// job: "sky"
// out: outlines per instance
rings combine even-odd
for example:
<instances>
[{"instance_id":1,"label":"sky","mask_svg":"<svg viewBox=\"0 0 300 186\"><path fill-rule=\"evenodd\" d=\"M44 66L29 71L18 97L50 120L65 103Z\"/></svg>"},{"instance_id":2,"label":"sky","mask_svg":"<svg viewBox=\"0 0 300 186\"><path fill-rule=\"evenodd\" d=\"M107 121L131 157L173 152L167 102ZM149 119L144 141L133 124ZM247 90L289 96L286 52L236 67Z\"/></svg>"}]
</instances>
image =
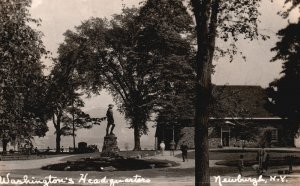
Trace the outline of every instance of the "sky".
<instances>
[{"instance_id":1,"label":"sky","mask_svg":"<svg viewBox=\"0 0 300 186\"><path fill-rule=\"evenodd\" d=\"M217 63L216 72L213 76L213 83L218 84L245 85L259 85L266 87L273 79L278 77L281 69L281 63L269 63L270 60L274 54L270 52L270 48L272 48L277 40L275 33L286 25L287 21L278 16L276 13L282 9L283 3L282 5L283 0L277 0L272 3L268 0L264 0L261 9L262 14L261 19L261 23L259 26L260 31L271 36L271 39L267 41L257 41L251 42L245 41L239 42L239 49L247 56L247 61L245 62L238 57L230 64L228 59L220 59ZM31 11L33 17L42 19L42 26L37 28L45 34L43 40L48 50L52 52L53 56L56 56L56 52L59 44L63 42L63 33L68 29L72 29L83 21L91 17L109 17L113 14L120 13L123 3L130 7L134 5L137 6L141 0L58 0L33 0ZM297 17L295 11L292 17ZM51 63L46 60L47 65Z\"/></svg>"},{"instance_id":2,"label":"sky","mask_svg":"<svg viewBox=\"0 0 300 186\"><path fill-rule=\"evenodd\" d=\"M271 63L270 60L275 54L269 51L277 41L276 32L286 26L288 22L276 14L282 8L284 0L276 0L272 4L270 0L263 0L261 8L261 22L259 25L259 31L268 35L272 38L267 41L241 41L237 44L239 49L247 58L247 62L243 61L240 56L230 63L228 59L224 58L217 61L214 75L212 79L213 83L221 85L225 84L234 85L259 85L263 87L267 87L269 83L280 76L281 66L281 62L275 62ZM91 17L105 17L109 18L112 14L120 13L123 3L130 7L134 5L138 7L139 0L56 0L32 0L33 4L30 10L33 18L42 18L42 23L38 30L42 31L44 35L43 40L47 50L52 52L54 58L59 44L63 42L63 33L68 29L72 29L83 21ZM102 92L100 96L93 97L85 100L86 105L85 110L105 109L109 103L113 103L112 97L106 92ZM155 134L152 128L149 135L150 136L142 138L142 144L147 142ZM300 12L294 11L290 17L290 21L295 21ZM49 66L52 63L49 61L43 61ZM133 131L128 129L127 133ZM47 70L51 69L51 65ZM87 132L85 135L89 135ZM132 138L126 140L132 140Z\"/></svg>"}]
</instances>

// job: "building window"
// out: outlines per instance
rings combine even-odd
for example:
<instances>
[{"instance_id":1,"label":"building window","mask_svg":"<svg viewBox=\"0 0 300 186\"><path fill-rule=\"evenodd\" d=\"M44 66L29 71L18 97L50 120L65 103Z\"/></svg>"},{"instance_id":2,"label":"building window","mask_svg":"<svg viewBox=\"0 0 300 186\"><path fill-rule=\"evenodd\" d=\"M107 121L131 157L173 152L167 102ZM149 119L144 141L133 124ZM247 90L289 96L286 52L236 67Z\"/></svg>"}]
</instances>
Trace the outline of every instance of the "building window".
<instances>
[{"instance_id":1,"label":"building window","mask_svg":"<svg viewBox=\"0 0 300 186\"><path fill-rule=\"evenodd\" d=\"M272 129L271 134L272 137L272 141L277 141L278 139L278 130L276 129Z\"/></svg>"}]
</instances>

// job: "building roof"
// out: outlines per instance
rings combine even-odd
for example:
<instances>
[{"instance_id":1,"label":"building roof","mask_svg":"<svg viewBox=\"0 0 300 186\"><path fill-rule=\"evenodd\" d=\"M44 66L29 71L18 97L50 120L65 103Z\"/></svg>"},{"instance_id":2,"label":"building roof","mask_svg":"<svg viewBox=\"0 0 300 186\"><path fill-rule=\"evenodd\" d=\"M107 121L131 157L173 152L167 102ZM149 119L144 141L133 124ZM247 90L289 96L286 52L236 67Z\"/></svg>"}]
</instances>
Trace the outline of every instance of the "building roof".
<instances>
[{"instance_id":1,"label":"building roof","mask_svg":"<svg viewBox=\"0 0 300 186\"><path fill-rule=\"evenodd\" d=\"M223 125L225 120L234 120L239 119L246 120L251 119L251 122L262 119L263 120L281 120L279 117L274 115L266 109L265 104L267 103L268 99L266 92L266 90L259 86L230 85L226 85L222 86L217 85L213 87L213 101L212 99L213 104L210 110L210 119L216 124L221 120ZM181 119L181 125L188 127L192 126L194 122L194 118L187 119ZM159 128L157 128L156 137L159 135L158 132Z\"/></svg>"},{"instance_id":2,"label":"building roof","mask_svg":"<svg viewBox=\"0 0 300 186\"><path fill-rule=\"evenodd\" d=\"M225 85L223 86L213 86L213 105L211 109L211 117L218 118L240 117L241 118L271 118L276 117L265 108L265 104L267 103L267 97L265 89L259 86L230 85Z\"/></svg>"},{"instance_id":3,"label":"building roof","mask_svg":"<svg viewBox=\"0 0 300 186\"><path fill-rule=\"evenodd\" d=\"M215 121L213 122L218 122L218 120L235 120L239 119L244 120L278 120L282 119L274 115L267 110L265 106L268 100L266 90L259 86L230 85L215 85L212 90L213 96L212 103L213 103L210 109L210 119ZM192 126L194 122L194 117L182 119L181 118L180 122L182 126Z\"/></svg>"}]
</instances>

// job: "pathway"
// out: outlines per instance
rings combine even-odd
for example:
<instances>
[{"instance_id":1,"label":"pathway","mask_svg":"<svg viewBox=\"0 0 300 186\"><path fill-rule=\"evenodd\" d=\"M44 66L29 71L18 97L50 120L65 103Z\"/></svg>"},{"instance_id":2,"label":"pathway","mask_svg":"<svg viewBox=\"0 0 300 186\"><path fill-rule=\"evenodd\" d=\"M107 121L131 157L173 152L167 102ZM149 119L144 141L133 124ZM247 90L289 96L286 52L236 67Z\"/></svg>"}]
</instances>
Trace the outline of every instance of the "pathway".
<instances>
[{"instance_id":1,"label":"pathway","mask_svg":"<svg viewBox=\"0 0 300 186\"><path fill-rule=\"evenodd\" d=\"M27 160L23 160L5 161L0 161L0 170L6 171L9 170L17 170L34 169L40 168L42 167L51 164L55 164L63 161L60 160L70 157L75 155L71 155L69 156L64 156L48 158L44 159Z\"/></svg>"},{"instance_id":2,"label":"pathway","mask_svg":"<svg viewBox=\"0 0 300 186\"><path fill-rule=\"evenodd\" d=\"M31 160L21 161L0 161L0 173L2 169L4 171L16 170L20 169L25 171L25 169L37 169L41 167L46 165L51 164L62 162L61 160L75 155L71 155L69 156L56 157L44 159ZM194 185L194 176L176 177L169 177L163 176L151 178L151 175L147 175L152 179L150 184L144 184L142 185L149 186L190 186ZM145 157L147 158L158 159L162 160L166 159L167 160L176 162L180 164L177 168L185 169L186 168L193 168L195 164L195 160L189 158L187 162L182 162L182 159L174 156L170 156L170 152L165 152L164 157L160 154L153 156ZM276 185L290 186L299 185L300 181L300 176L293 174L295 175L290 175L286 178L287 182L282 183L279 177L279 180L271 182L269 177L264 177L268 182L258 183L258 185L267 186L278 186ZM249 186L254 186L253 182L249 181L244 182L246 183L239 182L241 183L234 182L236 183L220 183L224 186L232 186L236 185ZM211 186L220 186L220 184L213 175L211 178ZM233 179L238 178L234 175L227 175L221 177L221 179L226 178L231 178ZM210 167L218 166L214 163L219 160L210 160ZM277 175L276 174L276 168L269 173L273 176ZM250 177L245 177L254 179L258 177L254 174ZM137 186L142 184L125 184L126 185ZM294 170L300 170L300 167L294 167ZM176 155L180 154L180 151L176 151L175 154ZM118 185L123 186L124 184L115 184ZM21 174L17 177L22 176ZM79 185L84 185L83 183ZM85 185L90 185L89 183Z\"/></svg>"},{"instance_id":3,"label":"pathway","mask_svg":"<svg viewBox=\"0 0 300 186\"><path fill-rule=\"evenodd\" d=\"M181 165L178 166L173 168L191 168L195 167L195 160L193 159L189 159L183 163L182 158L175 157L177 156L175 155L180 155L181 153L181 151L176 151L174 152L175 156L171 155L170 156L170 151L165 151L164 154L165 155L157 154L154 156L145 157L147 158L163 160L167 160L175 162ZM209 166L212 167L226 167L221 165L216 165L215 163L222 160L209 160Z\"/></svg>"}]
</instances>

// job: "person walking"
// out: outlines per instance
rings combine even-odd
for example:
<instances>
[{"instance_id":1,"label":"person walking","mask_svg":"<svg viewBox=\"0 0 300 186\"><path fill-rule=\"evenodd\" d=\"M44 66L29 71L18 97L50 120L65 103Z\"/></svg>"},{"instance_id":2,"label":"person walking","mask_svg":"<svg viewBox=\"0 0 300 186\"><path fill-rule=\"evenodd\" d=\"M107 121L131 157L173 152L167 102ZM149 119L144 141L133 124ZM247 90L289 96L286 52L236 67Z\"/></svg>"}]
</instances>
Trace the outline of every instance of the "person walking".
<instances>
[{"instance_id":1,"label":"person walking","mask_svg":"<svg viewBox=\"0 0 300 186\"><path fill-rule=\"evenodd\" d=\"M164 141L161 141L160 146L160 148L162 156L164 155L165 145Z\"/></svg>"},{"instance_id":2,"label":"person walking","mask_svg":"<svg viewBox=\"0 0 300 186\"><path fill-rule=\"evenodd\" d=\"M264 172L265 162L267 158L267 153L264 147L264 145L262 145L258 152L258 156L259 170L259 174L262 174Z\"/></svg>"},{"instance_id":3,"label":"person walking","mask_svg":"<svg viewBox=\"0 0 300 186\"><path fill-rule=\"evenodd\" d=\"M242 172L244 169L244 156L242 155L240 155L240 160L239 158L238 167L239 173L242 177L243 176Z\"/></svg>"},{"instance_id":4,"label":"person walking","mask_svg":"<svg viewBox=\"0 0 300 186\"><path fill-rule=\"evenodd\" d=\"M186 159L187 160L188 146L184 143L186 142L183 142L180 147L180 148L182 152L182 157L184 163Z\"/></svg>"}]
</instances>

